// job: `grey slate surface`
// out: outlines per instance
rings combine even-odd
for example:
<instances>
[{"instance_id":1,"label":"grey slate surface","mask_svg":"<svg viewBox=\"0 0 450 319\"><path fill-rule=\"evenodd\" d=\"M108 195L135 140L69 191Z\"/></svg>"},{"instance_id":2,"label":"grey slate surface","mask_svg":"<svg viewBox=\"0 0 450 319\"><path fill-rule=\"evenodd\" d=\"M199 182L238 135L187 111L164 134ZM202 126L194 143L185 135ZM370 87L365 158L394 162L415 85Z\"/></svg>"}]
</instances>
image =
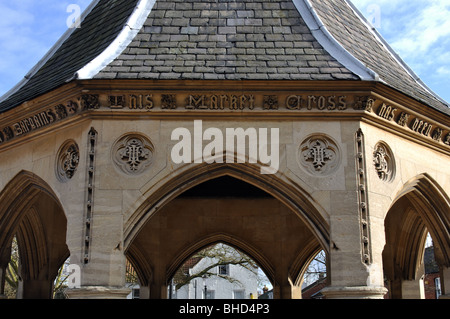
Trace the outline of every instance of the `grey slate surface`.
<instances>
[{"instance_id":1,"label":"grey slate surface","mask_svg":"<svg viewBox=\"0 0 450 319\"><path fill-rule=\"evenodd\" d=\"M387 85L404 93L445 113L450 114L450 108L427 91L419 84L415 81L407 71L396 62L387 48L381 44L355 14L345 0L310 0L314 8L329 31L349 52L371 69L376 72Z\"/></svg>"},{"instance_id":2,"label":"grey slate surface","mask_svg":"<svg viewBox=\"0 0 450 319\"><path fill-rule=\"evenodd\" d=\"M360 79L328 54L314 38L291 0L157 0L155 5L141 30L124 52L97 75L96 79L214 79L247 80L257 79L310 80L358 80ZM0 104L0 114L40 95L50 91L72 79L74 74L103 51L119 33L136 5L138 0L100 0L82 24L36 74L18 91ZM425 90L406 73L353 13L344 0L310 0L330 32L348 51L374 71L390 86L446 114L450 114L450 108Z\"/></svg>"},{"instance_id":3,"label":"grey slate surface","mask_svg":"<svg viewBox=\"0 0 450 319\"><path fill-rule=\"evenodd\" d=\"M197 1L175 0L166 1L158 0L155 5L145 24L134 41L123 54L100 73L96 78L195 79L226 79L241 80L264 79L305 80L354 80L359 79L328 54L313 37L299 14L292 1L280 0L257 0L225 1L195 0Z\"/></svg>"},{"instance_id":4,"label":"grey slate surface","mask_svg":"<svg viewBox=\"0 0 450 319\"><path fill-rule=\"evenodd\" d=\"M92 60L104 50L122 29L129 16L136 4L138 0L101 0L98 4L85 19L82 23L81 28L75 30L69 38L63 43L59 49L25 85L21 89L4 101L0 103L0 113L4 112L38 96L50 91L65 83L72 78L77 71Z\"/></svg>"}]
</instances>

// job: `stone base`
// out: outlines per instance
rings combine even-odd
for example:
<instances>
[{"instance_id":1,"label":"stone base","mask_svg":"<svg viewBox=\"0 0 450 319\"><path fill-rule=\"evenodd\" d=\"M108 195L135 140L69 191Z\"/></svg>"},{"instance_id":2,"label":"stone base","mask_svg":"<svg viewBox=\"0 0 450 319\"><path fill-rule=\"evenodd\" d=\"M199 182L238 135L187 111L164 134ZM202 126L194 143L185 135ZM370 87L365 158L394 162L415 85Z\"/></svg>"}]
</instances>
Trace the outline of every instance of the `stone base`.
<instances>
[{"instance_id":1,"label":"stone base","mask_svg":"<svg viewBox=\"0 0 450 319\"><path fill-rule=\"evenodd\" d=\"M129 294L131 293L131 289L127 288L121 288L98 286L88 286L84 287L71 289L66 289L65 293L68 299L126 299Z\"/></svg>"},{"instance_id":2,"label":"stone base","mask_svg":"<svg viewBox=\"0 0 450 319\"><path fill-rule=\"evenodd\" d=\"M384 287L371 287L363 286L361 287L328 287L324 288L321 292L322 292L326 299L384 299L385 294L389 291Z\"/></svg>"}]
</instances>

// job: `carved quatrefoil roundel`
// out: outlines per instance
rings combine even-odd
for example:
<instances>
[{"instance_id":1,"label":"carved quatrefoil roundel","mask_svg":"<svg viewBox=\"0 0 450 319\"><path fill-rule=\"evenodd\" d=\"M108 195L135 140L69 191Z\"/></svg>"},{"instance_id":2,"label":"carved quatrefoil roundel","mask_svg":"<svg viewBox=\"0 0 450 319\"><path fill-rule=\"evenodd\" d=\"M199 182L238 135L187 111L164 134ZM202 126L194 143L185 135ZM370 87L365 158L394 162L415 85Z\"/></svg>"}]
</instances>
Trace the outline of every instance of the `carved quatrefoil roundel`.
<instances>
[{"instance_id":1,"label":"carved quatrefoil roundel","mask_svg":"<svg viewBox=\"0 0 450 319\"><path fill-rule=\"evenodd\" d=\"M373 155L373 160L375 167L375 169L380 179L384 181L389 182L393 180L395 176L395 161L392 152L388 146L384 142L379 142L375 147Z\"/></svg>"},{"instance_id":2,"label":"carved quatrefoil roundel","mask_svg":"<svg viewBox=\"0 0 450 319\"><path fill-rule=\"evenodd\" d=\"M119 139L114 146L112 155L114 163L126 174L135 175L141 174L147 167L151 165L154 151L154 147L150 140L139 134L130 134Z\"/></svg>"},{"instance_id":3,"label":"carved quatrefoil roundel","mask_svg":"<svg viewBox=\"0 0 450 319\"><path fill-rule=\"evenodd\" d=\"M335 172L340 164L340 152L338 146L332 139L322 135L314 135L306 139L301 145L299 149L298 159L302 167L310 173L314 175L325 176Z\"/></svg>"},{"instance_id":4,"label":"carved quatrefoil roundel","mask_svg":"<svg viewBox=\"0 0 450 319\"><path fill-rule=\"evenodd\" d=\"M78 167L80 158L79 149L78 145L74 141L70 140L63 144L58 153L56 165L56 173L58 178L61 182L65 182L71 179L74 175Z\"/></svg>"}]
</instances>

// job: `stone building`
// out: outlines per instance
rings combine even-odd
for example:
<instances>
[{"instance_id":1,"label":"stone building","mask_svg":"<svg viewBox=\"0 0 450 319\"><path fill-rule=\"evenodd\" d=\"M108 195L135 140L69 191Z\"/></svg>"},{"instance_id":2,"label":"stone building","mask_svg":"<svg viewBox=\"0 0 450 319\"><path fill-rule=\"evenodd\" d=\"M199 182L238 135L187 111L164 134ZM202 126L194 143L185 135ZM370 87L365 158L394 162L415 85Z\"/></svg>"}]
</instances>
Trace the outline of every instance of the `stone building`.
<instances>
[{"instance_id":1,"label":"stone building","mask_svg":"<svg viewBox=\"0 0 450 319\"><path fill-rule=\"evenodd\" d=\"M321 291L325 298L384 298L420 298L424 244L428 232L434 240L436 259L441 271L442 298L450 296L450 105L429 90L347 0L165 0L94 0L82 16L81 27L70 29L23 81L0 99L0 261L1 295L13 236L18 238L21 266L20 298L50 298L55 274L68 257L75 268L76 284L67 291L70 298L125 298L129 291L125 286L125 265L128 258L139 276L141 298L167 299L167 286L176 270L195 252L218 241L236 247L254 259L272 282L274 299L301 298L301 276L316 253L323 249L327 255L327 288Z\"/></svg>"}]
</instances>

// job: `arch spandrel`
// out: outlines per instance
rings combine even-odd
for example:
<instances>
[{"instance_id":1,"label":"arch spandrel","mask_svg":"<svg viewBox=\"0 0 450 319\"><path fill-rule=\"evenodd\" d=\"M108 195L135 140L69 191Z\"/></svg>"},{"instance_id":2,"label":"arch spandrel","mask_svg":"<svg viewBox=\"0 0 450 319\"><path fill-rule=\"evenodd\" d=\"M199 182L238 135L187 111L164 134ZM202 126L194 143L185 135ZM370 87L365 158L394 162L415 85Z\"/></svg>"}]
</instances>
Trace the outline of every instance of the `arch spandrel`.
<instances>
[{"instance_id":1,"label":"arch spandrel","mask_svg":"<svg viewBox=\"0 0 450 319\"><path fill-rule=\"evenodd\" d=\"M260 174L260 169L259 165L243 164L214 164L197 164L186 165L168 174L147 190L141 192L144 194L125 215L124 226L124 246L126 250L150 217L168 203L184 192L204 182L223 176L229 176L243 181L261 189L280 201L293 211L310 229L324 248L328 250L330 239L327 212L307 193L293 181L280 173L273 175Z\"/></svg>"}]
</instances>

